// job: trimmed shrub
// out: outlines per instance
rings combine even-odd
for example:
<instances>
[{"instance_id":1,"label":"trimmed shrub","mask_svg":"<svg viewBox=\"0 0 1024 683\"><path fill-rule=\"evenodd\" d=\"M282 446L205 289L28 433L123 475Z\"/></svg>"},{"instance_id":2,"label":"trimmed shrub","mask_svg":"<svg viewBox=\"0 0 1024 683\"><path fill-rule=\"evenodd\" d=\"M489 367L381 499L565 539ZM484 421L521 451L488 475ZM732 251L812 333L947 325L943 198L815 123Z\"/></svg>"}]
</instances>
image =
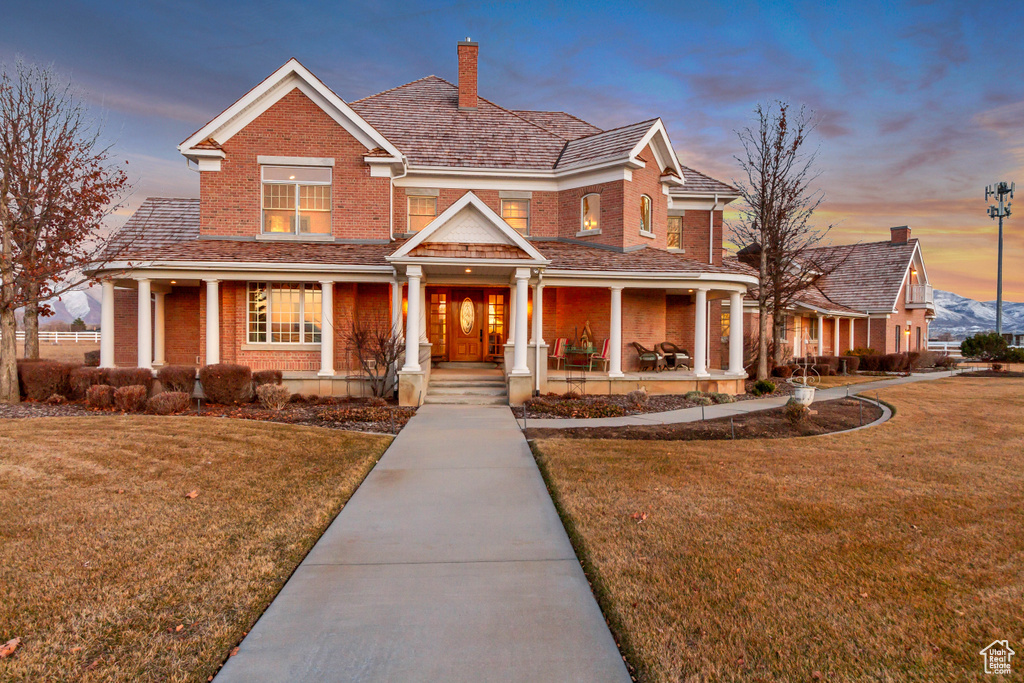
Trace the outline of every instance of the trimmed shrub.
<instances>
[{"instance_id":1,"label":"trimmed shrub","mask_svg":"<svg viewBox=\"0 0 1024 683\"><path fill-rule=\"evenodd\" d=\"M257 387L268 384L273 385L281 385L283 380L282 371L278 370L262 370L251 373L254 386Z\"/></svg>"},{"instance_id":2,"label":"trimmed shrub","mask_svg":"<svg viewBox=\"0 0 1024 683\"><path fill-rule=\"evenodd\" d=\"M833 371L831 365L827 363L819 363L812 365L813 369L819 376L823 377L838 374Z\"/></svg>"},{"instance_id":3,"label":"trimmed shrub","mask_svg":"<svg viewBox=\"0 0 1024 683\"><path fill-rule=\"evenodd\" d=\"M936 358L935 367L949 369L953 369L958 367L959 361L952 356L943 354Z\"/></svg>"},{"instance_id":4,"label":"trimmed shrub","mask_svg":"<svg viewBox=\"0 0 1024 683\"><path fill-rule=\"evenodd\" d=\"M861 356L849 355L841 356L840 359L846 362L846 371L850 374L855 373L860 369L862 360Z\"/></svg>"},{"instance_id":5,"label":"trimmed shrub","mask_svg":"<svg viewBox=\"0 0 1024 683\"><path fill-rule=\"evenodd\" d=\"M794 398L789 399L784 407L784 413L788 421L795 427L801 425L806 419L809 413L809 409L794 399Z\"/></svg>"},{"instance_id":6,"label":"trimmed shrub","mask_svg":"<svg viewBox=\"0 0 1024 683\"><path fill-rule=\"evenodd\" d=\"M649 399L647 391L643 388L630 391L627 395L627 399L633 404L639 407L647 404Z\"/></svg>"},{"instance_id":7,"label":"trimmed shrub","mask_svg":"<svg viewBox=\"0 0 1024 683\"><path fill-rule=\"evenodd\" d=\"M84 399L89 388L103 383L103 371L96 367L89 367L83 366L72 369L69 374L69 397L76 399Z\"/></svg>"},{"instance_id":8,"label":"trimmed shrub","mask_svg":"<svg viewBox=\"0 0 1024 683\"><path fill-rule=\"evenodd\" d=\"M298 404L305 404L310 402L308 397L300 393L295 393L290 396L290 402Z\"/></svg>"},{"instance_id":9,"label":"trimmed shrub","mask_svg":"<svg viewBox=\"0 0 1024 683\"><path fill-rule=\"evenodd\" d=\"M717 404L730 403L736 400L730 395L725 393L717 392L709 395L713 402Z\"/></svg>"},{"instance_id":10,"label":"trimmed shrub","mask_svg":"<svg viewBox=\"0 0 1024 683\"><path fill-rule=\"evenodd\" d=\"M34 359L30 361L18 361L17 366L18 379L22 394L29 400L36 401L45 401L55 394L66 396L70 391L69 381L71 366L55 361Z\"/></svg>"},{"instance_id":11,"label":"trimmed shrub","mask_svg":"<svg viewBox=\"0 0 1024 683\"><path fill-rule=\"evenodd\" d=\"M151 388L154 380L152 371L142 368L108 368L103 370L105 383L116 388L141 385L147 388L147 392Z\"/></svg>"},{"instance_id":12,"label":"trimmed shrub","mask_svg":"<svg viewBox=\"0 0 1024 683\"><path fill-rule=\"evenodd\" d=\"M232 405L252 402L254 396L251 370L247 366L231 364L216 364L202 367L199 371L199 378L204 392L209 401L219 404Z\"/></svg>"},{"instance_id":13,"label":"trimmed shrub","mask_svg":"<svg viewBox=\"0 0 1024 683\"><path fill-rule=\"evenodd\" d=\"M794 365L781 365L773 367L771 375L783 379L787 379L793 376L795 369Z\"/></svg>"},{"instance_id":14,"label":"trimmed shrub","mask_svg":"<svg viewBox=\"0 0 1024 683\"><path fill-rule=\"evenodd\" d=\"M145 405L147 412L159 415L170 415L184 412L191 408L191 394L178 391L164 391L148 399Z\"/></svg>"},{"instance_id":15,"label":"trimmed shrub","mask_svg":"<svg viewBox=\"0 0 1024 683\"><path fill-rule=\"evenodd\" d=\"M907 355L902 353L893 353L891 354L885 354L881 359L881 370L885 372L905 372L909 366L909 361Z\"/></svg>"},{"instance_id":16,"label":"trimmed shrub","mask_svg":"<svg viewBox=\"0 0 1024 683\"><path fill-rule=\"evenodd\" d=\"M194 390L196 378L196 368L192 366L172 365L162 367L158 370L157 377L161 383L163 390L167 392L184 393L191 396Z\"/></svg>"},{"instance_id":17,"label":"trimmed shrub","mask_svg":"<svg viewBox=\"0 0 1024 683\"><path fill-rule=\"evenodd\" d=\"M769 380L760 380L755 382L752 389L752 393L756 396L761 396L761 395L774 393L776 389L775 383Z\"/></svg>"},{"instance_id":18,"label":"trimmed shrub","mask_svg":"<svg viewBox=\"0 0 1024 683\"><path fill-rule=\"evenodd\" d=\"M837 375L840 368L840 359L836 356L818 356L813 359L816 365L826 365L830 368L827 374L832 375Z\"/></svg>"},{"instance_id":19,"label":"trimmed shrub","mask_svg":"<svg viewBox=\"0 0 1024 683\"><path fill-rule=\"evenodd\" d=\"M878 355L870 354L860 356L860 366L859 370L863 372L877 372L881 370L882 360L882 356Z\"/></svg>"},{"instance_id":20,"label":"trimmed shrub","mask_svg":"<svg viewBox=\"0 0 1024 683\"><path fill-rule=\"evenodd\" d=\"M371 396L366 399L366 404L370 406L377 407L383 407L387 405L387 401L382 397L375 396Z\"/></svg>"},{"instance_id":21,"label":"trimmed shrub","mask_svg":"<svg viewBox=\"0 0 1024 683\"><path fill-rule=\"evenodd\" d=\"M1004 368L1003 369L1003 364L998 362L992 364L991 369L995 372L1002 372Z\"/></svg>"},{"instance_id":22,"label":"trimmed shrub","mask_svg":"<svg viewBox=\"0 0 1024 683\"><path fill-rule=\"evenodd\" d=\"M991 333L979 333L964 340L961 344L961 352L964 358L976 358L984 361L1001 360L1007 349L1007 341L1000 335L992 331Z\"/></svg>"},{"instance_id":23,"label":"trimmed shrub","mask_svg":"<svg viewBox=\"0 0 1024 683\"><path fill-rule=\"evenodd\" d=\"M89 387L86 392L86 401L90 407L100 409L107 409L113 407L115 388L105 384L100 384Z\"/></svg>"},{"instance_id":24,"label":"trimmed shrub","mask_svg":"<svg viewBox=\"0 0 1024 683\"><path fill-rule=\"evenodd\" d=\"M880 355L874 349L870 348L865 348L859 347L850 351L850 355L859 356L863 357L866 356L875 356Z\"/></svg>"},{"instance_id":25,"label":"trimmed shrub","mask_svg":"<svg viewBox=\"0 0 1024 683\"><path fill-rule=\"evenodd\" d=\"M713 399L709 395L705 395L695 399L694 402L700 405L705 406L712 405Z\"/></svg>"},{"instance_id":26,"label":"trimmed shrub","mask_svg":"<svg viewBox=\"0 0 1024 683\"><path fill-rule=\"evenodd\" d=\"M579 393L573 391L569 391L563 394L562 394L561 398L567 400L571 400L580 399L581 397Z\"/></svg>"},{"instance_id":27,"label":"trimmed shrub","mask_svg":"<svg viewBox=\"0 0 1024 683\"><path fill-rule=\"evenodd\" d=\"M116 409L125 412L132 413L141 412L146 406L148 391L145 385L132 385L130 386L119 387L114 390L113 402Z\"/></svg>"},{"instance_id":28,"label":"trimmed shrub","mask_svg":"<svg viewBox=\"0 0 1024 683\"><path fill-rule=\"evenodd\" d=\"M267 383L257 386L256 393L260 403L263 407L275 411L279 411L285 408L289 401L291 396L290 391L285 387L280 385Z\"/></svg>"},{"instance_id":29,"label":"trimmed shrub","mask_svg":"<svg viewBox=\"0 0 1024 683\"><path fill-rule=\"evenodd\" d=\"M704 397L704 393L700 391L690 391L684 394L684 399L690 401L697 401Z\"/></svg>"},{"instance_id":30,"label":"trimmed shrub","mask_svg":"<svg viewBox=\"0 0 1024 683\"><path fill-rule=\"evenodd\" d=\"M46 403L50 405L59 405L67 403L67 399L63 396L59 394L54 394L47 399Z\"/></svg>"},{"instance_id":31,"label":"trimmed shrub","mask_svg":"<svg viewBox=\"0 0 1024 683\"><path fill-rule=\"evenodd\" d=\"M84 365L88 367L98 367L100 362L100 350L92 350L84 353Z\"/></svg>"},{"instance_id":32,"label":"trimmed shrub","mask_svg":"<svg viewBox=\"0 0 1024 683\"><path fill-rule=\"evenodd\" d=\"M921 354L920 352L913 351L909 351L906 353L907 359L907 369L914 369L920 367L919 362L920 362Z\"/></svg>"}]
</instances>

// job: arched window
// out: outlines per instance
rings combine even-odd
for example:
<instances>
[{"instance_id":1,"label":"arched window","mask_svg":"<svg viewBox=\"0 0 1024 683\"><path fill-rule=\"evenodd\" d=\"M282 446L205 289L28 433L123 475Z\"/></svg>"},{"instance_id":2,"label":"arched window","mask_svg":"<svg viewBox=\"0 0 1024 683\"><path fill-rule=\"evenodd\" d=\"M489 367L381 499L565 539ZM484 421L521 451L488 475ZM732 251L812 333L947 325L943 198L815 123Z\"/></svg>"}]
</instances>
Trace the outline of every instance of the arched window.
<instances>
[{"instance_id":1,"label":"arched window","mask_svg":"<svg viewBox=\"0 0 1024 683\"><path fill-rule=\"evenodd\" d=\"M581 231L585 232L596 231L600 229L600 195L595 193L584 195L581 201Z\"/></svg>"},{"instance_id":2,"label":"arched window","mask_svg":"<svg viewBox=\"0 0 1024 683\"><path fill-rule=\"evenodd\" d=\"M640 212L641 216L640 231L646 233L652 232L651 214L652 212L652 201L650 197L642 194L640 204Z\"/></svg>"}]
</instances>

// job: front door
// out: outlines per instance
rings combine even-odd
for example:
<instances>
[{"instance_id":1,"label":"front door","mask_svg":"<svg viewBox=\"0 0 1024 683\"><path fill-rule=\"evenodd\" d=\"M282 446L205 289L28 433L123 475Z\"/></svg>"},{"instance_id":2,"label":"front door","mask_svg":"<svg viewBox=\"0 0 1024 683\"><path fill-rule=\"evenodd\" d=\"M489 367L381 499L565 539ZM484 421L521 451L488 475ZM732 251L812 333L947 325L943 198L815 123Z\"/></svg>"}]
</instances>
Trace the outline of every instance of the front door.
<instances>
[{"instance_id":1,"label":"front door","mask_svg":"<svg viewBox=\"0 0 1024 683\"><path fill-rule=\"evenodd\" d=\"M486 318L484 314L484 298L481 290L453 290L451 299L452 323L452 340L449 357L451 361L469 361L476 362L483 361Z\"/></svg>"}]
</instances>

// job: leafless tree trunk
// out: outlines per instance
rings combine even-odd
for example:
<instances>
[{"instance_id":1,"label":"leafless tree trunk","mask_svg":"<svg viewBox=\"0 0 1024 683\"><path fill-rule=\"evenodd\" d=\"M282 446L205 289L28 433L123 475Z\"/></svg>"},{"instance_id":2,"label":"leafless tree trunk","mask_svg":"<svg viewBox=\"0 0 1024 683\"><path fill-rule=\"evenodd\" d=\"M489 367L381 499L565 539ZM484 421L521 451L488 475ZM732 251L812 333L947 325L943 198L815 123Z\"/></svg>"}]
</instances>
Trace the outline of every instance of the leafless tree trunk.
<instances>
[{"instance_id":1,"label":"leafless tree trunk","mask_svg":"<svg viewBox=\"0 0 1024 683\"><path fill-rule=\"evenodd\" d=\"M25 333L23 358L38 359L40 354L39 343L39 284L30 280L25 286L27 294L27 302L24 308L24 327Z\"/></svg>"},{"instance_id":2,"label":"leafless tree trunk","mask_svg":"<svg viewBox=\"0 0 1024 683\"><path fill-rule=\"evenodd\" d=\"M372 325L364 324L354 321L348 335L348 342L355 353L362 369L370 380L374 396L383 397L392 389L396 378L397 362L403 351L403 345L396 330L390 326L379 322Z\"/></svg>"},{"instance_id":3,"label":"leafless tree trunk","mask_svg":"<svg viewBox=\"0 0 1024 683\"><path fill-rule=\"evenodd\" d=\"M743 247L739 253L741 259L759 270L758 307L760 316L757 377L764 380L769 374L768 352L771 347L774 365L783 362L785 322L785 313L789 306L819 278L833 271L839 264L835 259L826 262L814 253L832 226L817 231L810 222L823 199L823 193L810 187L817 177L814 170L816 152L806 152L808 136L814 129L810 114L801 108L794 118L787 103L780 102L766 108L760 105L755 109L756 124L737 132L744 151L743 157L737 157L745 178L735 183L743 198L739 218L730 225L735 242ZM768 343L768 316L772 319L772 344Z\"/></svg>"}]
</instances>

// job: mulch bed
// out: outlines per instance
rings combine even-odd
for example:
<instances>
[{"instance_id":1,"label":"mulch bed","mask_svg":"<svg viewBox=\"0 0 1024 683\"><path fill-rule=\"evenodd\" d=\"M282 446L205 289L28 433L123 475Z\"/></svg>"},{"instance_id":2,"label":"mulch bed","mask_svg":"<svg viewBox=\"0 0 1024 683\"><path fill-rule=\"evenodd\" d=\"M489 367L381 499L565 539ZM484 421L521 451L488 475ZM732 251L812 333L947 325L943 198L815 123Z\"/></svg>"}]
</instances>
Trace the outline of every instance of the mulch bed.
<instances>
[{"instance_id":1,"label":"mulch bed","mask_svg":"<svg viewBox=\"0 0 1024 683\"><path fill-rule=\"evenodd\" d=\"M230 406L203 403L198 407L194 401L192 410L182 415L234 418L378 433L398 433L415 413L415 408L400 407L392 403L383 406L371 405L366 399L324 398L308 402L291 402L281 411L268 410L257 404ZM0 419L52 417L104 416L123 414L118 411L89 408L83 401L54 404L24 401L18 404L0 403Z\"/></svg>"},{"instance_id":2,"label":"mulch bed","mask_svg":"<svg viewBox=\"0 0 1024 683\"><path fill-rule=\"evenodd\" d=\"M975 378L984 378L988 377L1003 378L1019 378L1024 377L1024 372L1018 371L1011 371L1005 370L999 371L988 369L967 372L956 375L960 377Z\"/></svg>"},{"instance_id":3,"label":"mulch bed","mask_svg":"<svg viewBox=\"0 0 1024 683\"><path fill-rule=\"evenodd\" d=\"M651 440L731 440L735 429L735 439L784 438L819 435L854 428L878 419L883 414L879 407L851 397L814 403L811 408L814 413L807 416L801 425L793 425L787 418L782 407L733 417L731 426L729 418L718 418L705 421L675 424L614 427L586 427L566 429L529 428L526 435L528 439L564 438Z\"/></svg>"}]
</instances>

